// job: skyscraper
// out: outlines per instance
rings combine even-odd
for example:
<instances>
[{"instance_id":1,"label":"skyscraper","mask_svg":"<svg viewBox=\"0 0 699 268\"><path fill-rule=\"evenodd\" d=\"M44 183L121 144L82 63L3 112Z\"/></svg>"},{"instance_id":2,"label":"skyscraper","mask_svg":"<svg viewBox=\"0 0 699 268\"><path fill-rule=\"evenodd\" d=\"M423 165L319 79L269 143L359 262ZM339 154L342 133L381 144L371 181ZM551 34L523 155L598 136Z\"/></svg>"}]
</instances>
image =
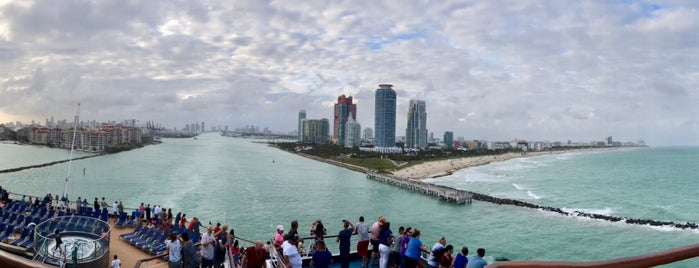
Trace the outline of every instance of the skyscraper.
<instances>
[{"instance_id":1,"label":"skyscraper","mask_svg":"<svg viewBox=\"0 0 699 268\"><path fill-rule=\"evenodd\" d=\"M306 111L304 110L300 110L298 114L298 141L303 141L303 120L306 119Z\"/></svg>"},{"instance_id":2,"label":"skyscraper","mask_svg":"<svg viewBox=\"0 0 699 268\"><path fill-rule=\"evenodd\" d=\"M351 103L353 102L352 96L346 98L345 94L338 97L337 102L334 107L334 111L333 140L338 144L344 146L345 144L345 129L348 118L350 115L356 121L356 104Z\"/></svg>"},{"instance_id":3,"label":"skyscraper","mask_svg":"<svg viewBox=\"0 0 699 268\"><path fill-rule=\"evenodd\" d=\"M360 145L361 139L361 125L354 118L353 114L349 114L351 115L348 117L345 129L345 141L344 146L350 148Z\"/></svg>"},{"instance_id":4,"label":"skyscraper","mask_svg":"<svg viewBox=\"0 0 699 268\"><path fill-rule=\"evenodd\" d=\"M408 109L407 120L406 137L406 141L405 148L414 148L427 149L427 138L428 132L426 128L426 106L425 101L412 99L410 102Z\"/></svg>"},{"instance_id":5,"label":"skyscraper","mask_svg":"<svg viewBox=\"0 0 699 268\"><path fill-rule=\"evenodd\" d=\"M302 120L303 124L303 143L328 144L329 127L329 123L328 119L322 118L324 119L306 119Z\"/></svg>"},{"instance_id":6,"label":"skyscraper","mask_svg":"<svg viewBox=\"0 0 699 268\"><path fill-rule=\"evenodd\" d=\"M373 131L372 129L367 127L368 128L364 128L363 131L362 136L363 140L368 141L372 139L373 139Z\"/></svg>"},{"instance_id":7,"label":"skyscraper","mask_svg":"<svg viewBox=\"0 0 699 268\"><path fill-rule=\"evenodd\" d=\"M449 148L453 148L454 146L454 139L453 132L449 131L445 131L443 139L444 139L444 144Z\"/></svg>"},{"instance_id":8,"label":"skyscraper","mask_svg":"<svg viewBox=\"0 0 699 268\"><path fill-rule=\"evenodd\" d=\"M396 111L396 92L392 89L392 85L388 84L380 84L375 93L375 143L376 147L395 147L395 133Z\"/></svg>"}]
</instances>

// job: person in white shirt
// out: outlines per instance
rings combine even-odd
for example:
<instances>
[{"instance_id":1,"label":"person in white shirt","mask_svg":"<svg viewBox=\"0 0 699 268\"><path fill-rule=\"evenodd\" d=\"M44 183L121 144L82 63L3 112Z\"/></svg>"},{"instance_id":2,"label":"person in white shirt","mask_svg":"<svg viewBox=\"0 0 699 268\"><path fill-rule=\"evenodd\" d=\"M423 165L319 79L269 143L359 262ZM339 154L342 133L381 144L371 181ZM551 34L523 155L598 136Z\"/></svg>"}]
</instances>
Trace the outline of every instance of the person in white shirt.
<instances>
[{"instance_id":1,"label":"person in white shirt","mask_svg":"<svg viewBox=\"0 0 699 268\"><path fill-rule=\"evenodd\" d=\"M111 263L111 268L120 268L121 266L121 261L119 260L117 255L114 255L114 259Z\"/></svg>"},{"instance_id":2,"label":"person in white shirt","mask_svg":"<svg viewBox=\"0 0 699 268\"><path fill-rule=\"evenodd\" d=\"M169 268L180 268L182 263L182 255L181 253L182 247L176 233L171 233L165 243L168 250L168 254Z\"/></svg>"},{"instance_id":3,"label":"person in white shirt","mask_svg":"<svg viewBox=\"0 0 699 268\"><path fill-rule=\"evenodd\" d=\"M283 251L284 258L287 263L290 264L291 268L302 268L302 258L298 250L297 246L298 240L294 237L290 237L283 242L281 246Z\"/></svg>"},{"instance_id":4,"label":"person in white shirt","mask_svg":"<svg viewBox=\"0 0 699 268\"><path fill-rule=\"evenodd\" d=\"M213 227L208 227L206 232L201 238L201 244L202 248L201 250L202 264L202 268L208 268L213 266L214 252L214 245L217 243L213 234Z\"/></svg>"}]
</instances>

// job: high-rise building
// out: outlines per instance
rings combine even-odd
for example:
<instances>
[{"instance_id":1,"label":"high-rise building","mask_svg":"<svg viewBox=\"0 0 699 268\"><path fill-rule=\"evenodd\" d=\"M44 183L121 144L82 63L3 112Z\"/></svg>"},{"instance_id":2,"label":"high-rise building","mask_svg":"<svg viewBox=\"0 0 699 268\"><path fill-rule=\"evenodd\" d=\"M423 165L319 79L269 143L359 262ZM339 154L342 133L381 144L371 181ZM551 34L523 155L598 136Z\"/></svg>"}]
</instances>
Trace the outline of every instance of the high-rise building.
<instances>
[{"instance_id":1,"label":"high-rise building","mask_svg":"<svg viewBox=\"0 0 699 268\"><path fill-rule=\"evenodd\" d=\"M298 114L298 141L303 141L303 120L306 119L306 111L304 110L300 110Z\"/></svg>"},{"instance_id":2,"label":"high-rise building","mask_svg":"<svg viewBox=\"0 0 699 268\"><path fill-rule=\"evenodd\" d=\"M329 128L329 123L328 119L324 118L322 119L306 119L302 120L303 126L303 142L305 143L324 144L328 144Z\"/></svg>"},{"instance_id":3,"label":"high-rise building","mask_svg":"<svg viewBox=\"0 0 699 268\"><path fill-rule=\"evenodd\" d=\"M345 145L345 128L348 121L348 117L352 117L356 121L356 104L353 104L353 99L351 96L347 98L344 94L338 97L337 102L334 107L334 111L333 140L336 143L340 145Z\"/></svg>"},{"instance_id":4,"label":"high-rise building","mask_svg":"<svg viewBox=\"0 0 699 268\"><path fill-rule=\"evenodd\" d=\"M428 132L426 128L426 106L425 101L412 99L410 102L408 109L407 120L406 137L406 141L405 148L412 148L427 149L427 144Z\"/></svg>"},{"instance_id":5,"label":"high-rise building","mask_svg":"<svg viewBox=\"0 0 699 268\"><path fill-rule=\"evenodd\" d=\"M612 145L613 143L613 138L612 136L608 136L607 139L607 145Z\"/></svg>"},{"instance_id":6,"label":"high-rise building","mask_svg":"<svg viewBox=\"0 0 699 268\"><path fill-rule=\"evenodd\" d=\"M392 85L388 84L380 84L375 93L375 143L376 147L396 147L395 142L396 102L396 92L392 89Z\"/></svg>"},{"instance_id":7,"label":"high-rise building","mask_svg":"<svg viewBox=\"0 0 699 268\"><path fill-rule=\"evenodd\" d=\"M454 139L453 132L449 131L446 131L444 134L444 144L449 148L453 148L454 146Z\"/></svg>"},{"instance_id":8,"label":"high-rise building","mask_svg":"<svg viewBox=\"0 0 699 268\"><path fill-rule=\"evenodd\" d=\"M368 128L364 128L362 132L362 139L366 141L373 139L373 131L372 129L367 127Z\"/></svg>"},{"instance_id":9,"label":"high-rise building","mask_svg":"<svg viewBox=\"0 0 699 268\"><path fill-rule=\"evenodd\" d=\"M348 117L345 129L345 141L344 146L350 148L360 145L361 141L360 135L361 133L361 125L354 118L353 114L349 114L351 115Z\"/></svg>"}]
</instances>

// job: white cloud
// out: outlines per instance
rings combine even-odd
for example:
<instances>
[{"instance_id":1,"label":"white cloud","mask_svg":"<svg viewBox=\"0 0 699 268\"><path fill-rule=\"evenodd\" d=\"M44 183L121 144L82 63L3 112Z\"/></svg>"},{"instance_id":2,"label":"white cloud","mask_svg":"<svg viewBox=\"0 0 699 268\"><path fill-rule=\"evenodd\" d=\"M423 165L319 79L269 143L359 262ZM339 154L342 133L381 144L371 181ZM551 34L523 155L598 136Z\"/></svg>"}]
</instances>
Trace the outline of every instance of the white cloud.
<instances>
[{"instance_id":1,"label":"white cloud","mask_svg":"<svg viewBox=\"0 0 699 268\"><path fill-rule=\"evenodd\" d=\"M208 1L143 2L139 1L58 2L6 1L0 4L0 103L1 122L20 118L71 117L73 103L82 102L86 109L100 107L87 119L106 120L137 118L181 127L184 123L206 121L208 125L262 125L278 130L295 130L297 110L306 109L311 118L332 117L332 104L340 94L353 95L358 105L358 122L373 128L373 91L379 83L393 83L399 94L397 133L403 136L407 100L415 98L427 101L429 130L439 134L451 129L458 136L493 140L519 138L533 139L582 140L600 139L610 135L628 140L645 139L652 143L699 144L696 123L699 79L699 52L697 4L693 1L664 3L591 1L582 2L438 1L397 2L393 1L239 1L226 2ZM653 125L668 129L656 134Z\"/></svg>"}]
</instances>

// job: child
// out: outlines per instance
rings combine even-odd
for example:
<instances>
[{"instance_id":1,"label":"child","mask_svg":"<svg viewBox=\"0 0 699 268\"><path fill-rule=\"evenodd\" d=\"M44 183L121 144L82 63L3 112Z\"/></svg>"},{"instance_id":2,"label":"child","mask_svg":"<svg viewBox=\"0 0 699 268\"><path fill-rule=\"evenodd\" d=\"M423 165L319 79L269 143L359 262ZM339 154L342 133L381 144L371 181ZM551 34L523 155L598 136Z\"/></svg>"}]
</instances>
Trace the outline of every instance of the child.
<instances>
[{"instance_id":1,"label":"child","mask_svg":"<svg viewBox=\"0 0 699 268\"><path fill-rule=\"evenodd\" d=\"M114 259L111 263L111 268L120 268L121 266L121 261L119 260L117 255L114 255Z\"/></svg>"}]
</instances>

